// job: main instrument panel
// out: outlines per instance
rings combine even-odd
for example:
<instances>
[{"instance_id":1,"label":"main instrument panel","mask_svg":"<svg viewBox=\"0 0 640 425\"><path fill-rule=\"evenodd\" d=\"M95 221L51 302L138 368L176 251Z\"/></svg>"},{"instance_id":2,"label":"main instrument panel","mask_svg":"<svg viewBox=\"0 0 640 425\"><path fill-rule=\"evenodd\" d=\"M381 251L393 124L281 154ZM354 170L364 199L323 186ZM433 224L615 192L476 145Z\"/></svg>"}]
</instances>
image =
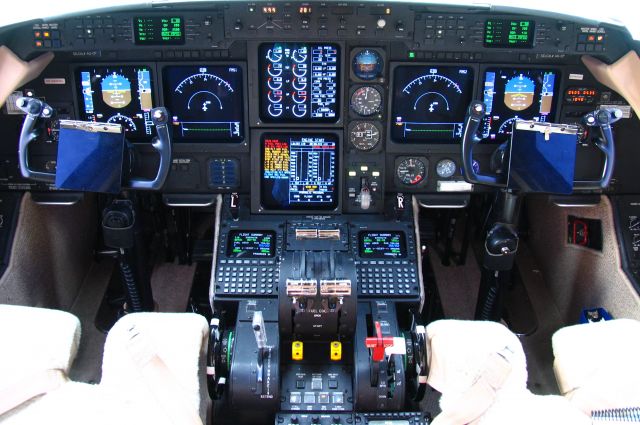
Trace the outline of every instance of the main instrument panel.
<instances>
[{"instance_id":1,"label":"main instrument panel","mask_svg":"<svg viewBox=\"0 0 640 425\"><path fill-rule=\"evenodd\" d=\"M386 193L438 194L484 190L464 182L459 154L465 111L472 99L482 99L487 106L474 169L491 170L490 156L497 146L509 139L514 120L578 123L580 114L600 105L628 106L617 94L596 83L579 60L586 53L610 62L624 54L632 43L624 29L608 25L544 16L521 15L482 8L437 8L418 4L320 3L227 3L136 9L32 22L8 30L3 36L17 54L27 60L49 50L56 55L52 64L20 93L45 98L63 117L122 124L129 140L140 148L135 163L141 175L152 173L155 164L148 147L154 132L149 113L153 106L166 106L170 112L174 154L172 169L163 191L167 194L251 193L253 212L380 212ZM576 179L589 179L600 175L603 160L585 132L578 146ZM48 170L55 169L55 128L33 143L31 164ZM6 176L0 176L0 186L11 189L50 190L46 185L21 180L9 148L4 154ZM2 129L13 135L19 117L9 110Z\"/></svg>"}]
</instances>

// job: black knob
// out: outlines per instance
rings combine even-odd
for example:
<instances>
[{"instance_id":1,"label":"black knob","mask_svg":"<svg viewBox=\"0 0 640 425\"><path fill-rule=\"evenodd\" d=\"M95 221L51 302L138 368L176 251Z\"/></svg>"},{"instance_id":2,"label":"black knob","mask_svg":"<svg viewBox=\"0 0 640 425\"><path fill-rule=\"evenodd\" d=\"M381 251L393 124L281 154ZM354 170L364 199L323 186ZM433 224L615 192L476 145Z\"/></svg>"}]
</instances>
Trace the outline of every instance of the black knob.
<instances>
[{"instance_id":1,"label":"black knob","mask_svg":"<svg viewBox=\"0 0 640 425\"><path fill-rule=\"evenodd\" d=\"M333 424L339 424L341 422L341 418L338 416L333 416Z\"/></svg>"},{"instance_id":2,"label":"black knob","mask_svg":"<svg viewBox=\"0 0 640 425\"><path fill-rule=\"evenodd\" d=\"M313 416L312 419L312 423L317 424L320 422L320 418L317 416Z\"/></svg>"},{"instance_id":3,"label":"black knob","mask_svg":"<svg viewBox=\"0 0 640 425\"><path fill-rule=\"evenodd\" d=\"M298 424L299 422L299 420L297 416L292 416L290 420L290 423L293 424Z\"/></svg>"},{"instance_id":4,"label":"black knob","mask_svg":"<svg viewBox=\"0 0 640 425\"><path fill-rule=\"evenodd\" d=\"M401 32L403 32L405 29L405 27L402 21L398 21L396 24L395 29L396 27L396 31Z\"/></svg>"}]
</instances>

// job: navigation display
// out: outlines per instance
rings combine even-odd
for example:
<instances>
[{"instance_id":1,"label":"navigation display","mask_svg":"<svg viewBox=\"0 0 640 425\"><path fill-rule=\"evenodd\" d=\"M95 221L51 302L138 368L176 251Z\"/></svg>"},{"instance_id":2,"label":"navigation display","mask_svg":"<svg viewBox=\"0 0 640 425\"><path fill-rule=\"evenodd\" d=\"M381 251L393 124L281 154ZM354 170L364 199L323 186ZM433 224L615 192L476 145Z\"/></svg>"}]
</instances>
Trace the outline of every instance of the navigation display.
<instances>
[{"instance_id":1,"label":"navigation display","mask_svg":"<svg viewBox=\"0 0 640 425\"><path fill-rule=\"evenodd\" d=\"M484 47L490 47L500 48L532 48L534 39L535 27L535 22L530 20L491 19L485 21Z\"/></svg>"},{"instance_id":2,"label":"navigation display","mask_svg":"<svg viewBox=\"0 0 640 425\"><path fill-rule=\"evenodd\" d=\"M363 258L402 258L406 257L406 247L405 236L403 232L394 231L388 232L375 232L363 231L358 234L359 246L359 256Z\"/></svg>"},{"instance_id":3,"label":"navigation display","mask_svg":"<svg viewBox=\"0 0 640 425\"><path fill-rule=\"evenodd\" d=\"M173 132L176 140L223 142L241 142L244 138L243 85L243 76L242 69L235 65L218 65L214 66L168 66L163 71L165 94L164 98L168 109L172 115Z\"/></svg>"},{"instance_id":4,"label":"navigation display","mask_svg":"<svg viewBox=\"0 0 640 425\"><path fill-rule=\"evenodd\" d=\"M264 134L261 140L261 203L264 208L270 210L327 210L334 209L338 202L338 141L337 136L329 134Z\"/></svg>"},{"instance_id":5,"label":"navigation display","mask_svg":"<svg viewBox=\"0 0 640 425\"><path fill-rule=\"evenodd\" d=\"M146 66L98 66L77 68L75 77L79 87L78 93L80 109L80 120L121 124L128 139L137 139L152 135L152 129L153 125L150 112L153 107L154 101L151 70Z\"/></svg>"},{"instance_id":6,"label":"navigation display","mask_svg":"<svg viewBox=\"0 0 640 425\"><path fill-rule=\"evenodd\" d=\"M472 98L474 77L472 68L464 67L399 66L395 69L392 111L391 136L394 141L401 142L445 143L458 141L461 137L466 110Z\"/></svg>"},{"instance_id":7,"label":"navigation display","mask_svg":"<svg viewBox=\"0 0 640 425\"><path fill-rule=\"evenodd\" d=\"M483 99L486 106L486 115L482 125L482 138L495 142L503 143L511 137L513 123L518 119L523 120L534 120L540 122L552 121L555 114L556 103L554 99L557 93L559 75L556 71L540 69L490 68L485 71L484 80Z\"/></svg>"},{"instance_id":8,"label":"navigation display","mask_svg":"<svg viewBox=\"0 0 640 425\"><path fill-rule=\"evenodd\" d=\"M234 258L272 258L275 254L275 242L276 236L274 231L251 231L231 230L228 235L227 246L227 257Z\"/></svg>"},{"instance_id":9,"label":"navigation display","mask_svg":"<svg viewBox=\"0 0 640 425\"><path fill-rule=\"evenodd\" d=\"M175 16L174 17L155 16L151 17L136 17L133 19L134 33L134 40L136 45L177 45L184 44L185 39L183 18Z\"/></svg>"},{"instance_id":10,"label":"navigation display","mask_svg":"<svg viewBox=\"0 0 640 425\"><path fill-rule=\"evenodd\" d=\"M326 122L333 123L339 120L340 64L339 46L332 44L273 43L261 44L259 51L260 81L260 115L262 120L266 122L292 123L311 122L317 123Z\"/></svg>"}]
</instances>

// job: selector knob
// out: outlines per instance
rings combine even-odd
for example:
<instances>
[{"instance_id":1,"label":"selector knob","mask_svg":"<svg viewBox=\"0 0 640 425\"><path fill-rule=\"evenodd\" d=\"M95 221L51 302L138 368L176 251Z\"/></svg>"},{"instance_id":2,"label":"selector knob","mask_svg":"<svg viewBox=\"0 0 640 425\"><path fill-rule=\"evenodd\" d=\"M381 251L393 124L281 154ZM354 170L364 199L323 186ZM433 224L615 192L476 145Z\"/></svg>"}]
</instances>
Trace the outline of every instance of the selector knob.
<instances>
[{"instance_id":1,"label":"selector knob","mask_svg":"<svg viewBox=\"0 0 640 425\"><path fill-rule=\"evenodd\" d=\"M382 18L378 19L376 24L378 29L383 29L386 25L386 20Z\"/></svg>"},{"instance_id":2,"label":"selector knob","mask_svg":"<svg viewBox=\"0 0 640 425\"><path fill-rule=\"evenodd\" d=\"M236 21L234 25L234 29L238 31L242 30L243 26L243 23L240 21Z\"/></svg>"},{"instance_id":3,"label":"selector knob","mask_svg":"<svg viewBox=\"0 0 640 425\"><path fill-rule=\"evenodd\" d=\"M395 29L396 27L396 31L401 32L403 32L405 30L405 26L403 22L402 21L398 21L396 24Z\"/></svg>"},{"instance_id":4,"label":"selector knob","mask_svg":"<svg viewBox=\"0 0 640 425\"><path fill-rule=\"evenodd\" d=\"M313 424L317 424L320 423L320 418L317 416L313 416L312 419L311 418Z\"/></svg>"},{"instance_id":5,"label":"selector knob","mask_svg":"<svg viewBox=\"0 0 640 425\"><path fill-rule=\"evenodd\" d=\"M290 420L290 423L293 424L298 424L299 422L299 420L297 416L292 416Z\"/></svg>"},{"instance_id":6,"label":"selector knob","mask_svg":"<svg viewBox=\"0 0 640 425\"><path fill-rule=\"evenodd\" d=\"M341 422L341 418L338 416L333 416L332 421L333 419L333 423L334 425L336 424L340 424Z\"/></svg>"}]
</instances>

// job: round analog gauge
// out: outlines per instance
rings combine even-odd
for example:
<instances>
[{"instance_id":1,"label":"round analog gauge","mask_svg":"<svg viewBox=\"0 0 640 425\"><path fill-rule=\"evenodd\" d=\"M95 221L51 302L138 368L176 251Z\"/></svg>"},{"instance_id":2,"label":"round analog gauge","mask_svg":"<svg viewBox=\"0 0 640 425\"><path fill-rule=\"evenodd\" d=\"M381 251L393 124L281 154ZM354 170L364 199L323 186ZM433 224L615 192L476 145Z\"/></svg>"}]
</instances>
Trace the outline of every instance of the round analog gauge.
<instances>
[{"instance_id":1,"label":"round analog gauge","mask_svg":"<svg viewBox=\"0 0 640 425\"><path fill-rule=\"evenodd\" d=\"M355 75L362 80L373 80L381 75L383 67L383 59L377 51L369 49L364 49L356 54L353 59L352 68Z\"/></svg>"},{"instance_id":2,"label":"round analog gauge","mask_svg":"<svg viewBox=\"0 0 640 425\"><path fill-rule=\"evenodd\" d=\"M396 171L398 179L405 185L414 186L419 184L426 178L426 167L423 161L417 158L406 158L399 163Z\"/></svg>"},{"instance_id":3,"label":"round analog gauge","mask_svg":"<svg viewBox=\"0 0 640 425\"><path fill-rule=\"evenodd\" d=\"M108 123L116 124L120 124L125 132L136 132L137 128L133 120L129 117L119 113L114 115L107 120Z\"/></svg>"},{"instance_id":4,"label":"round analog gauge","mask_svg":"<svg viewBox=\"0 0 640 425\"><path fill-rule=\"evenodd\" d=\"M374 87L369 86L365 86L357 89L351 96L351 106L356 113L361 116L370 116L379 112L382 104L382 96L379 90Z\"/></svg>"},{"instance_id":5,"label":"round analog gauge","mask_svg":"<svg viewBox=\"0 0 640 425\"><path fill-rule=\"evenodd\" d=\"M453 160L449 159L442 159L437 163L436 168L436 172L439 177L444 178L450 178L455 174L456 170L456 164Z\"/></svg>"},{"instance_id":6,"label":"round analog gauge","mask_svg":"<svg viewBox=\"0 0 640 425\"><path fill-rule=\"evenodd\" d=\"M350 142L357 150L367 151L373 149L377 145L380 140L380 131L376 126L376 125L370 122L357 122L350 128L349 135Z\"/></svg>"}]
</instances>

